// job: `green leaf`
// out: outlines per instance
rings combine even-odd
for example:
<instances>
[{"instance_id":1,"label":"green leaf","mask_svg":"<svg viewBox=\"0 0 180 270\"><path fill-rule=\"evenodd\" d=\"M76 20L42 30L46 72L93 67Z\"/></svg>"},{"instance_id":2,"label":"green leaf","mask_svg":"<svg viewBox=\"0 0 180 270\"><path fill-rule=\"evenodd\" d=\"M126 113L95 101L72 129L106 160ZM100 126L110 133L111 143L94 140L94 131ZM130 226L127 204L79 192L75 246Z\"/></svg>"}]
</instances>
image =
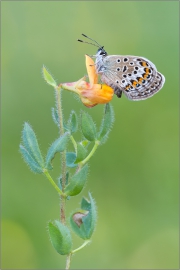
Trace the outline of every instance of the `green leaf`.
<instances>
[{"instance_id":1,"label":"green leaf","mask_svg":"<svg viewBox=\"0 0 180 270\"><path fill-rule=\"evenodd\" d=\"M81 143L77 143L77 154L76 159L74 163L78 163L85 159L87 152L86 147L85 149Z\"/></svg>"},{"instance_id":2,"label":"green leaf","mask_svg":"<svg viewBox=\"0 0 180 270\"><path fill-rule=\"evenodd\" d=\"M88 211L90 211L91 207L91 203L85 198L82 198L81 205L81 209Z\"/></svg>"},{"instance_id":3,"label":"green leaf","mask_svg":"<svg viewBox=\"0 0 180 270\"><path fill-rule=\"evenodd\" d=\"M68 123L68 129L71 134L76 132L78 128L78 124L77 117L76 113L73 111L72 111L69 118Z\"/></svg>"},{"instance_id":4,"label":"green leaf","mask_svg":"<svg viewBox=\"0 0 180 270\"><path fill-rule=\"evenodd\" d=\"M90 193L89 194L90 201L86 200L88 199L83 199L81 205L85 209L80 209L79 211L72 214L70 218L70 223L73 230L80 238L85 239L90 239L94 231L97 219L97 214L95 202Z\"/></svg>"},{"instance_id":5,"label":"green leaf","mask_svg":"<svg viewBox=\"0 0 180 270\"><path fill-rule=\"evenodd\" d=\"M85 231L86 229L87 235L88 240L92 235L94 231L97 220L97 212L95 202L90 193L89 194L90 199L89 203L87 200L88 204L86 210L89 211L88 215L82 218L83 220L83 224Z\"/></svg>"},{"instance_id":6,"label":"green leaf","mask_svg":"<svg viewBox=\"0 0 180 270\"><path fill-rule=\"evenodd\" d=\"M47 70L45 67L44 65L42 70L43 72L43 76L45 80L47 83L55 88L57 87L57 83L56 82L52 76Z\"/></svg>"},{"instance_id":7,"label":"green leaf","mask_svg":"<svg viewBox=\"0 0 180 270\"><path fill-rule=\"evenodd\" d=\"M65 134L53 142L48 151L46 158L46 167L49 171L50 170L53 168L51 164L51 162L57 152L61 152L65 150L69 137L69 133L65 133Z\"/></svg>"},{"instance_id":8,"label":"green leaf","mask_svg":"<svg viewBox=\"0 0 180 270\"><path fill-rule=\"evenodd\" d=\"M52 117L55 124L59 127L59 118L57 108L56 110L53 106L52 111Z\"/></svg>"},{"instance_id":9,"label":"green leaf","mask_svg":"<svg viewBox=\"0 0 180 270\"><path fill-rule=\"evenodd\" d=\"M88 113L82 112L81 121L81 126L82 132L85 138L90 141L95 141L97 136L96 127L92 119L92 118Z\"/></svg>"},{"instance_id":10,"label":"green leaf","mask_svg":"<svg viewBox=\"0 0 180 270\"><path fill-rule=\"evenodd\" d=\"M72 229L75 233L77 235L81 238L85 240L88 239L86 235L86 230L84 230L83 223L83 218L89 213L82 210L78 210L78 212L73 213L70 217L70 224Z\"/></svg>"},{"instance_id":11,"label":"green leaf","mask_svg":"<svg viewBox=\"0 0 180 270\"><path fill-rule=\"evenodd\" d=\"M69 182L70 182L66 187L64 193L69 196L74 196L80 193L85 185L87 179L88 169L88 165L85 165L82 169L72 176Z\"/></svg>"},{"instance_id":12,"label":"green leaf","mask_svg":"<svg viewBox=\"0 0 180 270\"><path fill-rule=\"evenodd\" d=\"M38 163L38 165L42 168L44 168L44 162L39 146L36 136L33 130L30 125L26 122L25 121L24 127L22 133L22 139L24 148L25 148L34 161L34 162Z\"/></svg>"},{"instance_id":13,"label":"green leaf","mask_svg":"<svg viewBox=\"0 0 180 270\"><path fill-rule=\"evenodd\" d=\"M72 248L72 240L70 232L67 226L64 225L60 222L56 220L54 223L50 222L49 222L48 226L50 238L52 244L55 249L58 253L62 255L66 255L70 253Z\"/></svg>"},{"instance_id":14,"label":"green leaf","mask_svg":"<svg viewBox=\"0 0 180 270\"><path fill-rule=\"evenodd\" d=\"M33 172L38 173L42 173L43 171L43 169L41 167L34 159L24 147L25 146L20 145L20 151L22 155L24 160Z\"/></svg>"},{"instance_id":15,"label":"green leaf","mask_svg":"<svg viewBox=\"0 0 180 270\"><path fill-rule=\"evenodd\" d=\"M65 129L68 133L69 131L68 125L63 122L64 131Z\"/></svg>"},{"instance_id":16,"label":"green leaf","mask_svg":"<svg viewBox=\"0 0 180 270\"><path fill-rule=\"evenodd\" d=\"M67 167L68 167L72 168L77 166L77 164L74 164L74 163L76 159L76 154L73 152L66 152L66 163Z\"/></svg>"},{"instance_id":17,"label":"green leaf","mask_svg":"<svg viewBox=\"0 0 180 270\"><path fill-rule=\"evenodd\" d=\"M105 142L105 140L106 140L111 129L114 121L114 113L113 108L108 102L105 106L104 115L101 125L99 134L98 135L98 140L102 141L100 142Z\"/></svg>"}]
</instances>

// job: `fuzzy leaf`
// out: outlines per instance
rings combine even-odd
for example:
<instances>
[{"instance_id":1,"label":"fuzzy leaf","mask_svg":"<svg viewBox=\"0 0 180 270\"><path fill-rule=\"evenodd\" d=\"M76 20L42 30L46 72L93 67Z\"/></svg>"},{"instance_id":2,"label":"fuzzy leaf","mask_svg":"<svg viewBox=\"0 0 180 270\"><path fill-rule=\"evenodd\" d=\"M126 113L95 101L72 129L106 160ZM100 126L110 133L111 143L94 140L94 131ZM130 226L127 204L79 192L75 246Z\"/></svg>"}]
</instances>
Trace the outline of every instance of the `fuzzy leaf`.
<instances>
[{"instance_id":1,"label":"fuzzy leaf","mask_svg":"<svg viewBox=\"0 0 180 270\"><path fill-rule=\"evenodd\" d=\"M81 124L82 132L85 138L90 141L95 141L96 139L97 133L96 135L97 131L96 133L96 127L93 121L91 116L88 113L82 112L81 120Z\"/></svg>"},{"instance_id":2,"label":"fuzzy leaf","mask_svg":"<svg viewBox=\"0 0 180 270\"><path fill-rule=\"evenodd\" d=\"M52 244L55 249L58 253L62 255L66 255L70 253L71 252L72 244L72 240L70 232L68 228L60 222L56 220L54 223L50 222L49 222L48 226L50 238Z\"/></svg>"},{"instance_id":3,"label":"fuzzy leaf","mask_svg":"<svg viewBox=\"0 0 180 270\"><path fill-rule=\"evenodd\" d=\"M80 193L85 185L87 178L88 171L88 167L86 164L82 169L72 176L69 182L70 182L66 187L64 193L69 196L74 196Z\"/></svg>"},{"instance_id":4,"label":"fuzzy leaf","mask_svg":"<svg viewBox=\"0 0 180 270\"><path fill-rule=\"evenodd\" d=\"M83 223L83 217L84 217L89 213L87 212L82 210L78 210L78 212L73 213L70 217L70 224L72 229L75 233L77 235L81 238L85 240L88 239L86 235L86 230L84 230Z\"/></svg>"},{"instance_id":5,"label":"fuzzy leaf","mask_svg":"<svg viewBox=\"0 0 180 270\"><path fill-rule=\"evenodd\" d=\"M104 142L108 135L110 131L114 121L114 112L112 107L108 102L105 106L104 115L101 125L99 134L98 135L98 140L102 141L103 142Z\"/></svg>"},{"instance_id":6,"label":"fuzzy leaf","mask_svg":"<svg viewBox=\"0 0 180 270\"><path fill-rule=\"evenodd\" d=\"M95 202L90 193L89 194L90 199L89 203L87 200L87 206L86 210L89 211L88 215L82 218L83 222L84 228L85 229L87 233L87 237L90 238L94 231L97 219L97 212ZM83 206L84 208L84 205Z\"/></svg>"},{"instance_id":7,"label":"fuzzy leaf","mask_svg":"<svg viewBox=\"0 0 180 270\"><path fill-rule=\"evenodd\" d=\"M54 122L58 127L59 125L59 119L57 109L56 110L53 106L52 111L52 117Z\"/></svg>"},{"instance_id":8,"label":"fuzzy leaf","mask_svg":"<svg viewBox=\"0 0 180 270\"><path fill-rule=\"evenodd\" d=\"M78 164L74 164L74 163L76 159L76 154L73 152L67 152L66 155L66 165L71 168L78 166L76 165Z\"/></svg>"},{"instance_id":9,"label":"fuzzy leaf","mask_svg":"<svg viewBox=\"0 0 180 270\"><path fill-rule=\"evenodd\" d=\"M65 133L65 134L53 142L48 151L46 158L46 167L49 171L50 170L53 168L51 164L51 162L57 152L61 152L65 150L69 137L69 133Z\"/></svg>"},{"instance_id":10,"label":"fuzzy leaf","mask_svg":"<svg viewBox=\"0 0 180 270\"><path fill-rule=\"evenodd\" d=\"M33 130L30 125L26 122L25 121L24 127L22 133L22 139L24 148L25 148L34 161L34 162L38 163L38 164L42 169L44 166L44 161L42 156L41 153L37 139L35 134Z\"/></svg>"},{"instance_id":11,"label":"fuzzy leaf","mask_svg":"<svg viewBox=\"0 0 180 270\"><path fill-rule=\"evenodd\" d=\"M24 160L33 172L38 173L42 173L43 171L43 169L41 167L34 159L24 147L25 146L20 145L20 151L22 155Z\"/></svg>"},{"instance_id":12,"label":"fuzzy leaf","mask_svg":"<svg viewBox=\"0 0 180 270\"><path fill-rule=\"evenodd\" d=\"M82 198L81 205L81 209L83 210L90 211L91 207L91 203L85 198Z\"/></svg>"},{"instance_id":13,"label":"fuzzy leaf","mask_svg":"<svg viewBox=\"0 0 180 270\"><path fill-rule=\"evenodd\" d=\"M71 134L76 132L78 128L78 124L77 117L76 113L73 111L72 111L69 118L68 123L68 129Z\"/></svg>"},{"instance_id":14,"label":"fuzzy leaf","mask_svg":"<svg viewBox=\"0 0 180 270\"><path fill-rule=\"evenodd\" d=\"M43 76L44 78L47 83L55 88L57 87L57 83L56 82L52 76L47 70L44 65L43 67L43 71L42 69L43 73Z\"/></svg>"},{"instance_id":15,"label":"fuzzy leaf","mask_svg":"<svg viewBox=\"0 0 180 270\"><path fill-rule=\"evenodd\" d=\"M86 157L87 151L82 145L81 143L77 143L77 154L76 159L74 163L79 163L81 161Z\"/></svg>"},{"instance_id":16,"label":"fuzzy leaf","mask_svg":"<svg viewBox=\"0 0 180 270\"><path fill-rule=\"evenodd\" d=\"M95 202L90 193L89 194L90 201L87 201L87 199L83 199L83 202L82 202L84 210L82 209L81 209L77 212L73 213L70 218L70 223L73 230L77 235L83 239L90 239L94 231L97 219L97 214ZM85 202L86 200L86 204Z\"/></svg>"}]
</instances>

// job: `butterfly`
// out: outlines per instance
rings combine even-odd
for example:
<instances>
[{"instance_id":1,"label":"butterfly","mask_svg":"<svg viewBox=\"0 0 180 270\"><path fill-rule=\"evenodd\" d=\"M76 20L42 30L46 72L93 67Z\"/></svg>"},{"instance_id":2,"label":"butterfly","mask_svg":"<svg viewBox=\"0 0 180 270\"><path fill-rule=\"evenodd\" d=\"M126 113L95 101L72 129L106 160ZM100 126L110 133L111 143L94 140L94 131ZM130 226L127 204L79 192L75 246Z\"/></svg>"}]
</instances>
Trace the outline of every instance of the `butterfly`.
<instances>
[{"instance_id":1,"label":"butterfly","mask_svg":"<svg viewBox=\"0 0 180 270\"><path fill-rule=\"evenodd\" d=\"M157 70L156 66L152 62L147 59L143 57L128 55L108 55L103 46L102 46L94 40L83 34L82 35L87 38L91 40L96 43L86 42L78 39L78 41L90 44L99 48L96 55L91 56L95 58L95 66L97 74L100 76L101 81L109 86L114 89L114 93L120 98L122 96L122 92L128 99L135 101L144 100L151 97L159 91L163 86L165 82L165 77L159 72Z\"/></svg>"}]
</instances>

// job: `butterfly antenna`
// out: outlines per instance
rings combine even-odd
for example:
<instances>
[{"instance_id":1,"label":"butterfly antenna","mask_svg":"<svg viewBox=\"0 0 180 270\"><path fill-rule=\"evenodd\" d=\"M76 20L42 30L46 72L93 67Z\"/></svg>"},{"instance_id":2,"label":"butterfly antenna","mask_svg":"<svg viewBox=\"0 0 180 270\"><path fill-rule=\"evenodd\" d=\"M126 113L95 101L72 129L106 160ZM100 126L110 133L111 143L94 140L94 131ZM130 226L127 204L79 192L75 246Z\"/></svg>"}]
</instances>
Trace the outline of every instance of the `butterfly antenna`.
<instances>
[{"instance_id":1,"label":"butterfly antenna","mask_svg":"<svg viewBox=\"0 0 180 270\"><path fill-rule=\"evenodd\" d=\"M83 41L83 40L78 39L77 41L88 44L95 46L99 48L99 46L95 44Z\"/></svg>"},{"instance_id":2,"label":"butterfly antenna","mask_svg":"<svg viewBox=\"0 0 180 270\"><path fill-rule=\"evenodd\" d=\"M90 40L95 42L98 46L99 47L101 48L102 47L96 40L92 39L86 35L84 34L81 35L83 36Z\"/></svg>"}]
</instances>

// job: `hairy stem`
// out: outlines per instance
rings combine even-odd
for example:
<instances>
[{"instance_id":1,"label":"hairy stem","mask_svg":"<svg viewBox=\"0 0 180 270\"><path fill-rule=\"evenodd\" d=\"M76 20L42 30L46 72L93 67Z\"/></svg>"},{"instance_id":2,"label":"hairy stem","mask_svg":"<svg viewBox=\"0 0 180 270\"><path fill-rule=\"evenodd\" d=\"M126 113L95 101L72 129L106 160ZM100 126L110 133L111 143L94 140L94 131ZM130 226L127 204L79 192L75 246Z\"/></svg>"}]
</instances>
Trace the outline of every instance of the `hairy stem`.
<instances>
[{"instance_id":1,"label":"hairy stem","mask_svg":"<svg viewBox=\"0 0 180 270\"><path fill-rule=\"evenodd\" d=\"M59 122L59 131L61 137L64 133L63 118L62 106L61 97L61 95L62 89L57 87L56 90L56 103L58 112ZM64 192L66 180L66 151L63 151L61 154L61 160L62 178L62 192ZM60 218L62 223L64 224L66 223L65 208L66 199L64 196L60 196L61 200L60 211Z\"/></svg>"},{"instance_id":2,"label":"hairy stem","mask_svg":"<svg viewBox=\"0 0 180 270\"><path fill-rule=\"evenodd\" d=\"M66 260L66 269L70 269L71 258L73 254L84 248L85 246L91 242L91 240L86 240L81 246L76 249L71 251L72 252L68 254Z\"/></svg>"},{"instance_id":3,"label":"hairy stem","mask_svg":"<svg viewBox=\"0 0 180 270\"><path fill-rule=\"evenodd\" d=\"M66 262L66 268L64 269L70 269L70 266L72 253L71 253L67 255Z\"/></svg>"}]
</instances>

